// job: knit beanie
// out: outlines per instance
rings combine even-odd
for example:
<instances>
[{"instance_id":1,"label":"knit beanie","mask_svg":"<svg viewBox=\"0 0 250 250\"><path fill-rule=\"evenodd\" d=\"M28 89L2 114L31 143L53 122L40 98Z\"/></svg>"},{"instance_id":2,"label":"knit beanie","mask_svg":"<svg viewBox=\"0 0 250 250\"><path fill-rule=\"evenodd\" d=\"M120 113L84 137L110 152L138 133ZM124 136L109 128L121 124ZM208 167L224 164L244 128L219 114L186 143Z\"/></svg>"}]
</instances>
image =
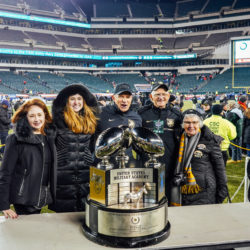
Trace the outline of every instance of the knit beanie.
<instances>
[{"instance_id":1,"label":"knit beanie","mask_svg":"<svg viewBox=\"0 0 250 250\"><path fill-rule=\"evenodd\" d=\"M220 104L216 104L212 106L212 114L216 115L220 115L223 109L223 106Z\"/></svg>"}]
</instances>

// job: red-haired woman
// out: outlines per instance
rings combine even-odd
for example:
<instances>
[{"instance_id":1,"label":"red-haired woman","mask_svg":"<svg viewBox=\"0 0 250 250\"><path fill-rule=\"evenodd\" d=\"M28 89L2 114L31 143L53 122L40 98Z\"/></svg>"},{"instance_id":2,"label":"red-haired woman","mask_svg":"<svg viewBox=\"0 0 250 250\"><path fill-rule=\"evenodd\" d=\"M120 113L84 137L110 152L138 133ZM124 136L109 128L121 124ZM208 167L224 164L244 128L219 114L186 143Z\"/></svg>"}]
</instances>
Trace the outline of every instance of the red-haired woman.
<instances>
[{"instance_id":1,"label":"red-haired woman","mask_svg":"<svg viewBox=\"0 0 250 250\"><path fill-rule=\"evenodd\" d=\"M40 213L42 207L51 203L55 197L56 177L56 151L54 142L55 138L55 130L52 124L52 119L45 103L39 99L34 98L25 102L16 112L12 118L12 122L15 126L15 133L8 136L2 164L0 168L0 209L4 214L6 218L17 218L18 215L25 214L35 214ZM10 209L10 204L14 204L15 212Z\"/></svg>"},{"instance_id":2,"label":"red-haired woman","mask_svg":"<svg viewBox=\"0 0 250 250\"><path fill-rule=\"evenodd\" d=\"M64 212L85 211L85 200L89 192L89 168L93 162L93 159L91 149L93 146L91 142L97 125L97 119L95 115L97 106L97 101L95 97L87 88L80 84L73 84L61 90L54 101L52 107L53 121L57 128L56 146L58 159L57 176L57 181L56 202L49 208L57 212Z\"/></svg>"}]
</instances>

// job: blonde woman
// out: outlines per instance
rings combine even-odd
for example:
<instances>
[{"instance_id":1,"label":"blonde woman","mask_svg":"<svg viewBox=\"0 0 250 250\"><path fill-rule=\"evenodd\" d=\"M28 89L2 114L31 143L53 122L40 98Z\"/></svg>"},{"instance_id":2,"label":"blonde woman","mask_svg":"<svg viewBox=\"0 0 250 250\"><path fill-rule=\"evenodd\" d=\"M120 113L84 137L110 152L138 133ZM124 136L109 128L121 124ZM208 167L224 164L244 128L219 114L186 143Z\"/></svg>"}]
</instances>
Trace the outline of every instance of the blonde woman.
<instances>
[{"instance_id":1,"label":"blonde woman","mask_svg":"<svg viewBox=\"0 0 250 250\"><path fill-rule=\"evenodd\" d=\"M93 161L91 149L93 145L91 145L92 139L96 128L97 122L96 115L97 101L94 95L84 86L80 84L73 84L62 89L54 101L52 107L53 121L57 128L56 144L58 160L57 177L57 184L56 199L54 204L50 208L57 212L64 212L85 211L85 200L89 192L89 167Z\"/></svg>"}]
</instances>

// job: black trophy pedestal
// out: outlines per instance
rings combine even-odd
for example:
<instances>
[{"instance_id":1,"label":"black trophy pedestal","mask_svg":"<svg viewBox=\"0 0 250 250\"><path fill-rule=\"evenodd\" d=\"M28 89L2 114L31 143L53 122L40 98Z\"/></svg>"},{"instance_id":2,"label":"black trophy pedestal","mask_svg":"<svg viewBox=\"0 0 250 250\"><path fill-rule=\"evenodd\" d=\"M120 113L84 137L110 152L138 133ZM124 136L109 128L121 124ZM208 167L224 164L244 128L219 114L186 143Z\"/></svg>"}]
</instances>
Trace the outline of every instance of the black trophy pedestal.
<instances>
[{"instance_id":1,"label":"black trophy pedestal","mask_svg":"<svg viewBox=\"0 0 250 250\"><path fill-rule=\"evenodd\" d=\"M138 247L142 247L156 244L166 239L170 233L170 224L167 218L167 201L165 198L159 205L149 206L142 204L141 208L123 209L120 205L118 208L102 206L91 201L86 201L86 206L85 221L82 226L84 234L89 240L104 246L129 248Z\"/></svg>"}]
</instances>

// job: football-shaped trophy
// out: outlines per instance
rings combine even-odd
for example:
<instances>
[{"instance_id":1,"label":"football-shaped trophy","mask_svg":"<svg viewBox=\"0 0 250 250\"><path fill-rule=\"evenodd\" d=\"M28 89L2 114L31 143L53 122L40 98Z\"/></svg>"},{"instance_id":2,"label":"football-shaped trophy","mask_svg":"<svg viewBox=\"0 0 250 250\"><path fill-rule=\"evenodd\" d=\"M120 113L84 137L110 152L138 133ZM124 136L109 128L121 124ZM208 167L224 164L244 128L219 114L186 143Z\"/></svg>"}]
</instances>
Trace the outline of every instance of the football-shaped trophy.
<instances>
[{"instance_id":1,"label":"football-shaped trophy","mask_svg":"<svg viewBox=\"0 0 250 250\"><path fill-rule=\"evenodd\" d=\"M102 245L116 247L141 247L158 243L168 237L170 232L170 224L168 220L168 212L167 199L165 195L165 165L161 163L157 162L157 157L164 154L164 144L159 136L146 128L138 128L132 129L125 127L119 128L110 128L100 134L96 144L96 156L103 160L96 167L90 167L90 193L86 203L85 221L83 224L83 230L86 237L95 242ZM125 152L131 145L136 153L143 157L146 154L149 158L144 167L127 167L128 156ZM114 163L113 165L108 161L112 157Z\"/></svg>"}]
</instances>

